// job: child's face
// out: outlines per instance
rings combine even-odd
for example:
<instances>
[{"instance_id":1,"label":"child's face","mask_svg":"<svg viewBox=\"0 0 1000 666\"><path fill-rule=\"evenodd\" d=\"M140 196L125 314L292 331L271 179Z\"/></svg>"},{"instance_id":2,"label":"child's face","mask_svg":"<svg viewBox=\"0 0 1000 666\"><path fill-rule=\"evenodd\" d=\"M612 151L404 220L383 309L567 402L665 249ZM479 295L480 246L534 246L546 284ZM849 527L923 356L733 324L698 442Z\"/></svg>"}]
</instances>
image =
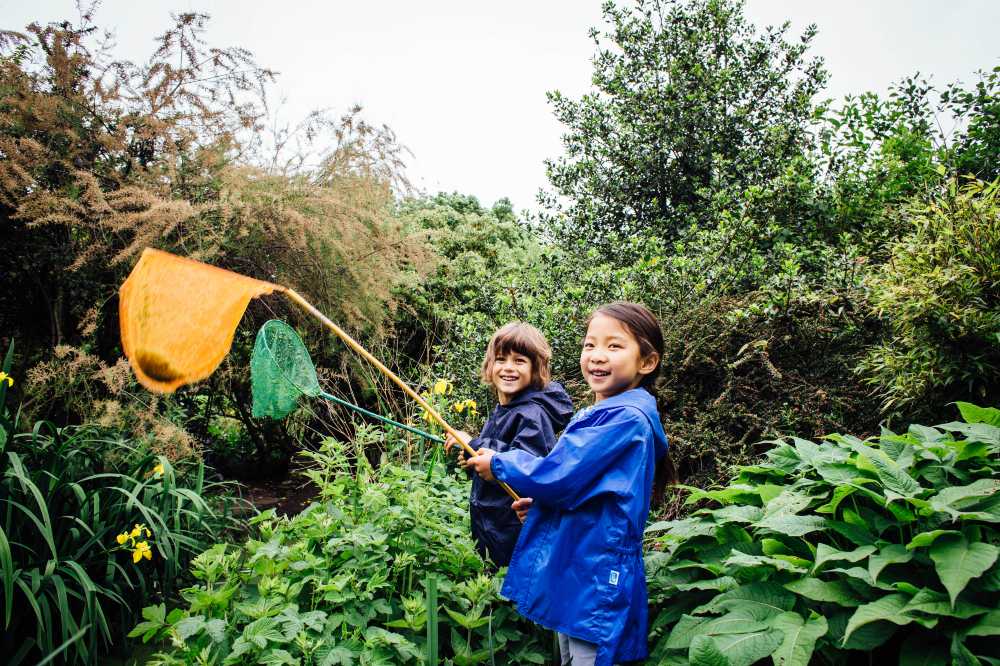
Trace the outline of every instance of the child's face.
<instances>
[{"instance_id":1,"label":"child's face","mask_svg":"<svg viewBox=\"0 0 1000 666\"><path fill-rule=\"evenodd\" d=\"M494 361L491 373L491 380L497 391L501 404L506 404L515 395L529 386L531 382L532 370L532 362L530 357L511 351L505 354L499 354Z\"/></svg>"},{"instance_id":2,"label":"child's face","mask_svg":"<svg viewBox=\"0 0 1000 666\"><path fill-rule=\"evenodd\" d=\"M603 315L597 315L590 322L584 341L580 359L581 370L588 384L595 394L597 402L627 390L637 387L645 375L654 370L657 360L655 353L643 358L639 344L630 331L619 320Z\"/></svg>"}]
</instances>

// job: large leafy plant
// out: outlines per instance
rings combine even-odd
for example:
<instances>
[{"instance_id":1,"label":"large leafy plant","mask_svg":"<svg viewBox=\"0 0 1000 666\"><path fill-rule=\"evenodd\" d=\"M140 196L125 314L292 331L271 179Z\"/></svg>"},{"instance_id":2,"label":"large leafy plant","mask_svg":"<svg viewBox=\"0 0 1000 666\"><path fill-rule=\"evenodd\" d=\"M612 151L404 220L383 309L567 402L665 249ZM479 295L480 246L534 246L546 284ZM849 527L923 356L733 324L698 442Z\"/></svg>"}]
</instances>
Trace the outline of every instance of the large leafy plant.
<instances>
[{"instance_id":1,"label":"large leafy plant","mask_svg":"<svg viewBox=\"0 0 1000 666\"><path fill-rule=\"evenodd\" d=\"M146 444L126 438L117 432L89 425L60 427L48 421L38 421L29 432L19 432L18 415L3 412L6 384L0 392L0 524L0 652L8 664L59 658L61 663L92 663L134 623L141 604L169 593L193 556L237 523L227 491L231 484L206 481L206 468L201 462L172 464L167 458L150 453ZM11 369L9 352L3 373Z\"/></svg>"},{"instance_id":2,"label":"large leafy plant","mask_svg":"<svg viewBox=\"0 0 1000 666\"><path fill-rule=\"evenodd\" d=\"M487 573L469 537L466 485L451 475L436 476L432 484L427 473L385 461L376 470L364 456L365 427L361 437L350 444L327 438L318 452L307 453L316 465L308 474L321 490L321 499L293 518L276 517L272 510L253 520L260 534L240 547L214 546L194 560L192 572L200 583L181 592L187 607L167 611L164 605L144 609L145 620L132 633L143 640L170 639L175 649L155 655L151 664L238 663L346 665L356 664L446 663L460 666L481 663L544 663L535 631L498 597L498 580Z\"/></svg>"},{"instance_id":3,"label":"large leafy plant","mask_svg":"<svg viewBox=\"0 0 1000 666\"><path fill-rule=\"evenodd\" d=\"M693 489L687 502L703 507L685 519L653 524L648 529L654 550L646 556L654 621L651 630L659 663L747 666L770 657L776 665L849 664L869 653L870 663L929 664L1000 664L1000 572L997 524L1000 520L1000 410L958 403L964 420L931 427L912 425L904 435L888 432L866 441L851 436L833 435L821 444L797 438L776 442L761 464L739 468L734 480L724 488L704 491Z\"/></svg>"}]
</instances>

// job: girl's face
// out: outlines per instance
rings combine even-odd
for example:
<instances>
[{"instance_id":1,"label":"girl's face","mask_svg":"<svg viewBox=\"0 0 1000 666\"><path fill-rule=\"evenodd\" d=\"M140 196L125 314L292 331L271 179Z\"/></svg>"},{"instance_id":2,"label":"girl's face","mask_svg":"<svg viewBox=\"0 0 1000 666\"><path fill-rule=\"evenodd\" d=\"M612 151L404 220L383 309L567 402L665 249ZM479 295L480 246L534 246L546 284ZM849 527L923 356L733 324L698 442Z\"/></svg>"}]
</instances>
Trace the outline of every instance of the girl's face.
<instances>
[{"instance_id":1,"label":"girl's face","mask_svg":"<svg viewBox=\"0 0 1000 666\"><path fill-rule=\"evenodd\" d=\"M517 394L529 386L531 382L532 370L532 362L530 357L511 351L505 354L499 354L494 360L491 372L491 380L498 393L498 399L501 404L506 404Z\"/></svg>"},{"instance_id":2,"label":"girl's face","mask_svg":"<svg viewBox=\"0 0 1000 666\"><path fill-rule=\"evenodd\" d=\"M580 360L581 370L590 388L594 391L597 402L638 386L645 375L653 371L658 361L657 354L653 353L644 358L637 340L627 328L618 320L598 313L590 322L583 344Z\"/></svg>"}]
</instances>

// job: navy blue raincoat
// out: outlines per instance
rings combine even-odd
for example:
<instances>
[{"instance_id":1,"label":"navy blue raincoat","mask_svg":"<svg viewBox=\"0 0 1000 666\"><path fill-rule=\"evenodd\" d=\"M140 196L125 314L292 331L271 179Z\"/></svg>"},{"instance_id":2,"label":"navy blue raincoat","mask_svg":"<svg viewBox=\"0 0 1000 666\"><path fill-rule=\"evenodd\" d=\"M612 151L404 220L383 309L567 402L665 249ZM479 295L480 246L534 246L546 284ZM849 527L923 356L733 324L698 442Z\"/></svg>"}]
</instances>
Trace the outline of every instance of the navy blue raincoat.
<instances>
[{"instance_id":1,"label":"navy blue raincoat","mask_svg":"<svg viewBox=\"0 0 1000 666\"><path fill-rule=\"evenodd\" d=\"M573 412L572 401L562 386L555 381L540 390L528 388L514 396L507 405L498 405L485 424L480 435L469 444L475 450L485 447L500 452L517 450L531 457L546 456L556 443L556 434L565 427ZM472 534L479 551L484 557L488 555L497 566L507 566L521 530L521 524L511 507L512 499L497 483L485 481L473 474L470 507Z\"/></svg>"},{"instance_id":2,"label":"navy blue raincoat","mask_svg":"<svg viewBox=\"0 0 1000 666\"><path fill-rule=\"evenodd\" d=\"M667 452L667 442L652 395L639 387L608 398L576 414L550 453L541 459L516 450L494 455L490 466L495 477L509 484L520 496L534 499L502 588L502 594L516 604L518 612L540 625L598 645L596 666L643 659L647 656L647 595L642 553L642 537L648 514L656 461Z\"/></svg>"}]
</instances>

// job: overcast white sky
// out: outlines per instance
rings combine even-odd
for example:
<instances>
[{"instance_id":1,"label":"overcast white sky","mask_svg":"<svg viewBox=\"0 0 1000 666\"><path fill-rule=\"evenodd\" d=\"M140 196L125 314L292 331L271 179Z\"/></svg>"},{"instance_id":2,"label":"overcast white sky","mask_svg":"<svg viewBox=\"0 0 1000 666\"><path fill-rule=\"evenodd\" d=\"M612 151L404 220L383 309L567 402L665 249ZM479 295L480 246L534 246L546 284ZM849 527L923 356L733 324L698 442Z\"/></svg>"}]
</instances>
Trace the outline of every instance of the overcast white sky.
<instances>
[{"instance_id":1,"label":"overcast white sky","mask_svg":"<svg viewBox=\"0 0 1000 666\"><path fill-rule=\"evenodd\" d=\"M291 121L318 107L344 110L354 103L364 104L369 120L388 123L414 154L408 173L417 186L429 192L441 190L475 194L487 206L503 195L511 198L517 209L534 208L536 190L546 185L543 160L560 154L560 127L549 110L544 93L555 88L577 97L588 87L593 49L587 28L601 23L599 0L509 0L489 3L466 0L350 0L260 2L253 0L107 0L97 14L97 25L116 30L120 57L143 61L152 49L151 39L168 25L170 11L206 11L213 17L207 41L215 46L242 46L253 52L261 64L281 72L275 96L287 99L282 112ZM918 71L941 83L972 80L974 71L1000 65L1000 0L748 0L748 16L761 26L790 20L795 35L811 22L820 26L812 53L823 57L831 74L828 97L869 90L884 91L891 82ZM27 23L77 17L73 0L0 0L0 27L21 30Z\"/></svg>"}]
</instances>

